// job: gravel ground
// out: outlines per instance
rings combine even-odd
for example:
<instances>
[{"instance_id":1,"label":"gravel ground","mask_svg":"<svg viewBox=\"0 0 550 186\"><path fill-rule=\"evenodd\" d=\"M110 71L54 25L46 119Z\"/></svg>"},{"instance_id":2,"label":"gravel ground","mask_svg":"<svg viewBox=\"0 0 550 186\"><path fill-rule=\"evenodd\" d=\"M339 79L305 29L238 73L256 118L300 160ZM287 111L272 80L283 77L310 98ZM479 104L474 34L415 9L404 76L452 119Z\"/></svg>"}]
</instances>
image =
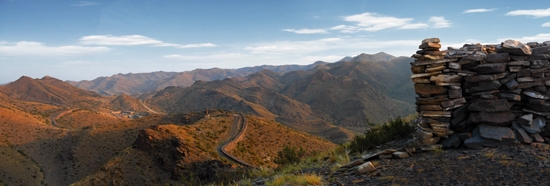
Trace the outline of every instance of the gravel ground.
<instances>
[{"instance_id":1,"label":"gravel ground","mask_svg":"<svg viewBox=\"0 0 550 186\"><path fill-rule=\"evenodd\" d=\"M550 185L550 145L544 144L535 145L525 144L516 144L509 146L493 148L473 149L463 148L447 150L425 151L418 151L403 159L381 159L377 158L370 160L377 169L371 172L362 174L357 171L357 166L349 168L341 168L333 172L329 169L335 164L330 164L323 167L302 170L294 173L314 173L323 176L324 181L323 185L337 186L344 185L420 185L424 186L439 185ZM396 148L411 143L411 139L380 147L384 149L392 146Z\"/></svg>"}]
</instances>

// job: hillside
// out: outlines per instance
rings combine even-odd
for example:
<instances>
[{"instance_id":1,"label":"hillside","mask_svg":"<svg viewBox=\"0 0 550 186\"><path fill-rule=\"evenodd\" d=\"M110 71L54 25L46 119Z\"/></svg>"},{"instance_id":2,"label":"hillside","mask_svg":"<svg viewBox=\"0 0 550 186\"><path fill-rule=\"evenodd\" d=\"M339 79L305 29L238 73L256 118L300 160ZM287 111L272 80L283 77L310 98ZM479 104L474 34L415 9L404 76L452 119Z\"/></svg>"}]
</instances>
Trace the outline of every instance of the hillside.
<instances>
[{"instance_id":1,"label":"hillside","mask_svg":"<svg viewBox=\"0 0 550 186\"><path fill-rule=\"evenodd\" d=\"M120 110L144 111L144 102L125 95L110 97L102 96L95 93L79 89L53 78L34 79L23 77L21 80L0 88L0 184L17 185L68 185L76 182L81 185L116 183L121 180L132 185L150 184L181 183L194 183L198 180L206 181L210 179L203 176L195 177L187 173L198 173L207 170L200 175L211 175L211 169L224 172L231 171L241 174L240 169L235 169L232 162L218 155L215 148L232 135L240 131L233 125L235 116L231 112L218 109L192 113L152 114L135 120L116 116L111 113ZM239 154L238 156L255 165L276 166L272 161L277 151L294 138L292 145L308 147L308 153L334 148L334 144L315 136L286 127L272 120L250 116L248 133L242 132L244 141L239 141L238 152L254 152L259 149L264 149L265 154ZM173 162L170 156L174 149L164 148L164 144L180 144L185 146L185 160ZM213 89L227 90L244 88L236 84L228 85L219 82L206 86ZM260 131L268 131L272 140L255 141L252 145L248 140L251 134L255 139ZM40 94L24 93L24 88L31 90L43 90ZM226 174L219 174L215 181ZM26 101L35 100L45 103ZM172 166L180 167L175 171ZM161 163L158 158L165 158Z\"/></svg>"},{"instance_id":2,"label":"hillside","mask_svg":"<svg viewBox=\"0 0 550 186\"><path fill-rule=\"evenodd\" d=\"M413 85L409 78L411 72L406 73L404 74L402 70L403 66L410 66L403 64L413 60L409 58L399 58L394 61L384 62L358 61L335 63L327 72L335 76L345 76L353 79L357 79L365 81L375 89L381 92L391 98L409 103L414 103L414 91Z\"/></svg>"},{"instance_id":3,"label":"hillside","mask_svg":"<svg viewBox=\"0 0 550 186\"><path fill-rule=\"evenodd\" d=\"M100 95L94 92L77 88L60 80L47 76L46 76L41 79L34 79L24 76L19 79L3 87L0 91L4 94L11 98L23 101L28 101L49 104L60 106L73 107L77 106L88 107L95 105L95 99L101 97Z\"/></svg>"},{"instance_id":4,"label":"hillside","mask_svg":"<svg viewBox=\"0 0 550 186\"><path fill-rule=\"evenodd\" d=\"M199 181L206 183L213 181L218 181L228 174L237 174L238 169L233 169L234 165L226 159L218 156L214 148L227 138L233 122L231 112L219 110L209 110L210 117L205 117L204 112L201 118L192 123L184 125L175 125L171 124L154 126L140 131L139 136L134 143L134 148L127 148L123 150L116 156L112 158L96 172L79 181L75 185L103 185L109 182L131 184L129 185L175 183L196 185ZM276 152L283 148L287 141L293 141L292 145L310 147L307 152L322 151L335 147L336 145L307 134L289 129L278 123L270 122L261 118L252 118L250 122L250 126L243 141L231 152L253 164L273 167L276 166L272 161ZM257 140L256 136L263 131L269 133L274 137L270 140Z\"/></svg>"},{"instance_id":5,"label":"hillside","mask_svg":"<svg viewBox=\"0 0 550 186\"><path fill-rule=\"evenodd\" d=\"M366 129L368 121L381 121L401 115L408 115L407 111L391 99L375 89L366 82L356 79L351 79L345 76L336 77L324 71L319 71L307 78L297 81L281 90L281 93L287 96L309 105L313 108L321 111L332 117L328 121L334 125L344 127L356 131L360 131Z\"/></svg>"},{"instance_id":6,"label":"hillside","mask_svg":"<svg viewBox=\"0 0 550 186\"><path fill-rule=\"evenodd\" d=\"M323 118L327 118L326 114L311 109L310 106L269 89L261 87L247 87L243 85L247 83L239 83L231 79L211 81L210 82L198 81L190 87L169 87L159 92L151 99L147 99L148 103L159 106L163 110L168 113L172 113L191 112L211 108L215 108L231 110L278 121L290 127L311 133L319 134L321 136L334 142L342 142L350 139L353 135L343 129L334 126L328 123L317 123L324 127L313 128L302 126L301 123L307 123L306 120L314 120ZM331 138L320 131L329 128L333 128L332 133L341 133L338 135L331 135L339 138Z\"/></svg>"}]
</instances>

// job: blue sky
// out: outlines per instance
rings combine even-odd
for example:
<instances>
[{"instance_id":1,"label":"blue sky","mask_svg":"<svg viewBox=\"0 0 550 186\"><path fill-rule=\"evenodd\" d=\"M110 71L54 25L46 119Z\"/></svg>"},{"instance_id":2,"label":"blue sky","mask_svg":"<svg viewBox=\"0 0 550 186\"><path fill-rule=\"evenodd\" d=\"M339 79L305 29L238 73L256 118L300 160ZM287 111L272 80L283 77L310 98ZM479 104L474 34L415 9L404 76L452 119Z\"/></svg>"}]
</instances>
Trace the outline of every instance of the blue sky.
<instances>
[{"instance_id":1,"label":"blue sky","mask_svg":"<svg viewBox=\"0 0 550 186\"><path fill-rule=\"evenodd\" d=\"M422 39L439 36L443 46L460 46L465 43L497 44L507 39L514 39L524 42L536 41L541 42L550 40L550 1L544 1L368 1L335 1L313 0L288 1L284 0L270 1L256 0L214 1L124 0L88 1L0 0L0 84L13 81L24 75L36 78L48 75L64 80L90 80L100 76L108 76L119 73L165 71L185 71L200 68L236 68L259 65L310 64L318 60L333 62L345 57L366 53L372 54L383 51L396 56L409 56L415 52Z\"/></svg>"}]
</instances>

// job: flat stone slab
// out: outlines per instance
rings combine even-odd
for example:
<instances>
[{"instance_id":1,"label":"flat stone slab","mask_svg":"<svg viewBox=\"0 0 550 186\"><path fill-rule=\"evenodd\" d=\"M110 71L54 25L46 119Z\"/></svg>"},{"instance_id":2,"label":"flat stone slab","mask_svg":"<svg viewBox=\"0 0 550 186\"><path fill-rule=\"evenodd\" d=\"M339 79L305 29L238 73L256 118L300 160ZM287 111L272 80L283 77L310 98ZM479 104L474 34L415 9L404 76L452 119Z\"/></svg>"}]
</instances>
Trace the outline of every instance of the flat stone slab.
<instances>
[{"instance_id":1,"label":"flat stone slab","mask_svg":"<svg viewBox=\"0 0 550 186\"><path fill-rule=\"evenodd\" d=\"M418 106L420 110L431 111L441 111L444 109L440 106L442 105L420 105Z\"/></svg>"},{"instance_id":2,"label":"flat stone slab","mask_svg":"<svg viewBox=\"0 0 550 186\"><path fill-rule=\"evenodd\" d=\"M546 46L542 47L533 48L532 50L533 54L550 54L550 47Z\"/></svg>"},{"instance_id":3,"label":"flat stone slab","mask_svg":"<svg viewBox=\"0 0 550 186\"><path fill-rule=\"evenodd\" d=\"M550 97L549 97L544 94L534 91L532 91L526 90L521 93L532 98L540 99L549 100L550 100Z\"/></svg>"},{"instance_id":4,"label":"flat stone slab","mask_svg":"<svg viewBox=\"0 0 550 186\"><path fill-rule=\"evenodd\" d=\"M458 75L448 75L440 74L436 76L432 76L430 79L430 81L439 82L461 82L462 80L462 76Z\"/></svg>"},{"instance_id":5,"label":"flat stone slab","mask_svg":"<svg viewBox=\"0 0 550 186\"><path fill-rule=\"evenodd\" d=\"M499 63L506 62L510 61L510 58L508 53L499 53L495 54L491 54L487 55L487 62L492 63Z\"/></svg>"},{"instance_id":6,"label":"flat stone slab","mask_svg":"<svg viewBox=\"0 0 550 186\"><path fill-rule=\"evenodd\" d=\"M521 128L517 128L516 130L515 128L516 139L521 142L526 143L531 143L533 142L533 138L530 137L525 130Z\"/></svg>"},{"instance_id":7,"label":"flat stone slab","mask_svg":"<svg viewBox=\"0 0 550 186\"><path fill-rule=\"evenodd\" d=\"M550 112L550 103L545 103L542 105L538 105L530 104L526 105L528 109L539 112Z\"/></svg>"},{"instance_id":8,"label":"flat stone slab","mask_svg":"<svg viewBox=\"0 0 550 186\"><path fill-rule=\"evenodd\" d=\"M415 84L415 92L418 94L432 95L435 94L446 94L448 90L448 88L444 87L442 87L430 84Z\"/></svg>"},{"instance_id":9,"label":"flat stone slab","mask_svg":"<svg viewBox=\"0 0 550 186\"><path fill-rule=\"evenodd\" d=\"M422 73L417 74L413 74L409 77L412 79L417 78L424 78L433 76L443 73L440 71L436 71L438 72Z\"/></svg>"},{"instance_id":10,"label":"flat stone slab","mask_svg":"<svg viewBox=\"0 0 550 186\"><path fill-rule=\"evenodd\" d=\"M483 125L479 125L479 129L481 137L488 139L492 139L496 140L501 141L512 139L516 139L513 131L508 127L490 126L492 125L481 124Z\"/></svg>"},{"instance_id":11,"label":"flat stone slab","mask_svg":"<svg viewBox=\"0 0 550 186\"><path fill-rule=\"evenodd\" d=\"M453 59L447 59L431 60L417 61L410 63L413 67L414 66L426 65L437 64L452 62L455 62L459 60L456 58Z\"/></svg>"},{"instance_id":12,"label":"flat stone slab","mask_svg":"<svg viewBox=\"0 0 550 186\"><path fill-rule=\"evenodd\" d=\"M421 111L420 115L426 117L451 117L451 111Z\"/></svg>"},{"instance_id":13,"label":"flat stone slab","mask_svg":"<svg viewBox=\"0 0 550 186\"><path fill-rule=\"evenodd\" d=\"M491 139L485 138L481 136L479 127L475 128L473 134L472 132L473 137L469 138L464 141L465 146L469 148L479 149L485 147L493 147L504 146L516 143L518 141L514 138L508 138L510 137L509 133L506 138L502 138L501 137L502 141ZM504 130L506 134L506 132L504 129L503 132Z\"/></svg>"},{"instance_id":14,"label":"flat stone slab","mask_svg":"<svg viewBox=\"0 0 550 186\"><path fill-rule=\"evenodd\" d=\"M493 125L498 126L509 126L511 121L515 119L515 115L511 112L509 111L505 111L507 112L474 112L470 114L469 121L472 123L484 123Z\"/></svg>"},{"instance_id":15,"label":"flat stone slab","mask_svg":"<svg viewBox=\"0 0 550 186\"><path fill-rule=\"evenodd\" d=\"M496 99L492 100L482 99L478 99L471 102L473 103L469 105L468 110L476 111L495 112L507 111L510 110L513 104L511 104L505 99Z\"/></svg>"},{"instance_id":16,"label":"flat stone slab","mask_svg":"<svg viewBox=\"0 0 550 186\"><path fill-rule=\"evenodd\" d=\"M463 97L455 99L442 102L441 106L446 107L450 107L456 105L458 105L466 103L466 99Z\"/></svg>"},{"instance_id":17,"label":"flat stone slab","mask_svg":"<svg viewBox=\"0 0 550 186\"><path fill-rule=\"evenodd\" d=\"M506 63L484 63L486 64L481 64L474 67L474 71L478 73L485 74L492 74L505 72L507 68L506 69L507 65Z\"/></svg>"}]
</instances>

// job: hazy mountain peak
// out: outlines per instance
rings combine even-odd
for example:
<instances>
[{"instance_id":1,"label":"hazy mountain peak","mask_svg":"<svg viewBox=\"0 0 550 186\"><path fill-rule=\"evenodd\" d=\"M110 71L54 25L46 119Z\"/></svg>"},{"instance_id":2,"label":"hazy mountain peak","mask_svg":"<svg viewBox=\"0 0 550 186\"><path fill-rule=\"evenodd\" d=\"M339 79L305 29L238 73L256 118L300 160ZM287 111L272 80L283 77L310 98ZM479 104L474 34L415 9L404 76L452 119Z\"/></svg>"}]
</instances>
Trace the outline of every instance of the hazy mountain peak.
<instances>
[{"instance_id":1,"label":"hazy mountain peak","mask_svg":"<svg viewBox=\"0 0 550 186\"><path fill-rule=\"evenodd\" d=\"M396 58L396 57L389 54L382 52L380 52L373 55L371 54L367 54L363 53L357 56L350 61L370 61L375 62L388 61Z\"/></svg>"}]
</instances>

